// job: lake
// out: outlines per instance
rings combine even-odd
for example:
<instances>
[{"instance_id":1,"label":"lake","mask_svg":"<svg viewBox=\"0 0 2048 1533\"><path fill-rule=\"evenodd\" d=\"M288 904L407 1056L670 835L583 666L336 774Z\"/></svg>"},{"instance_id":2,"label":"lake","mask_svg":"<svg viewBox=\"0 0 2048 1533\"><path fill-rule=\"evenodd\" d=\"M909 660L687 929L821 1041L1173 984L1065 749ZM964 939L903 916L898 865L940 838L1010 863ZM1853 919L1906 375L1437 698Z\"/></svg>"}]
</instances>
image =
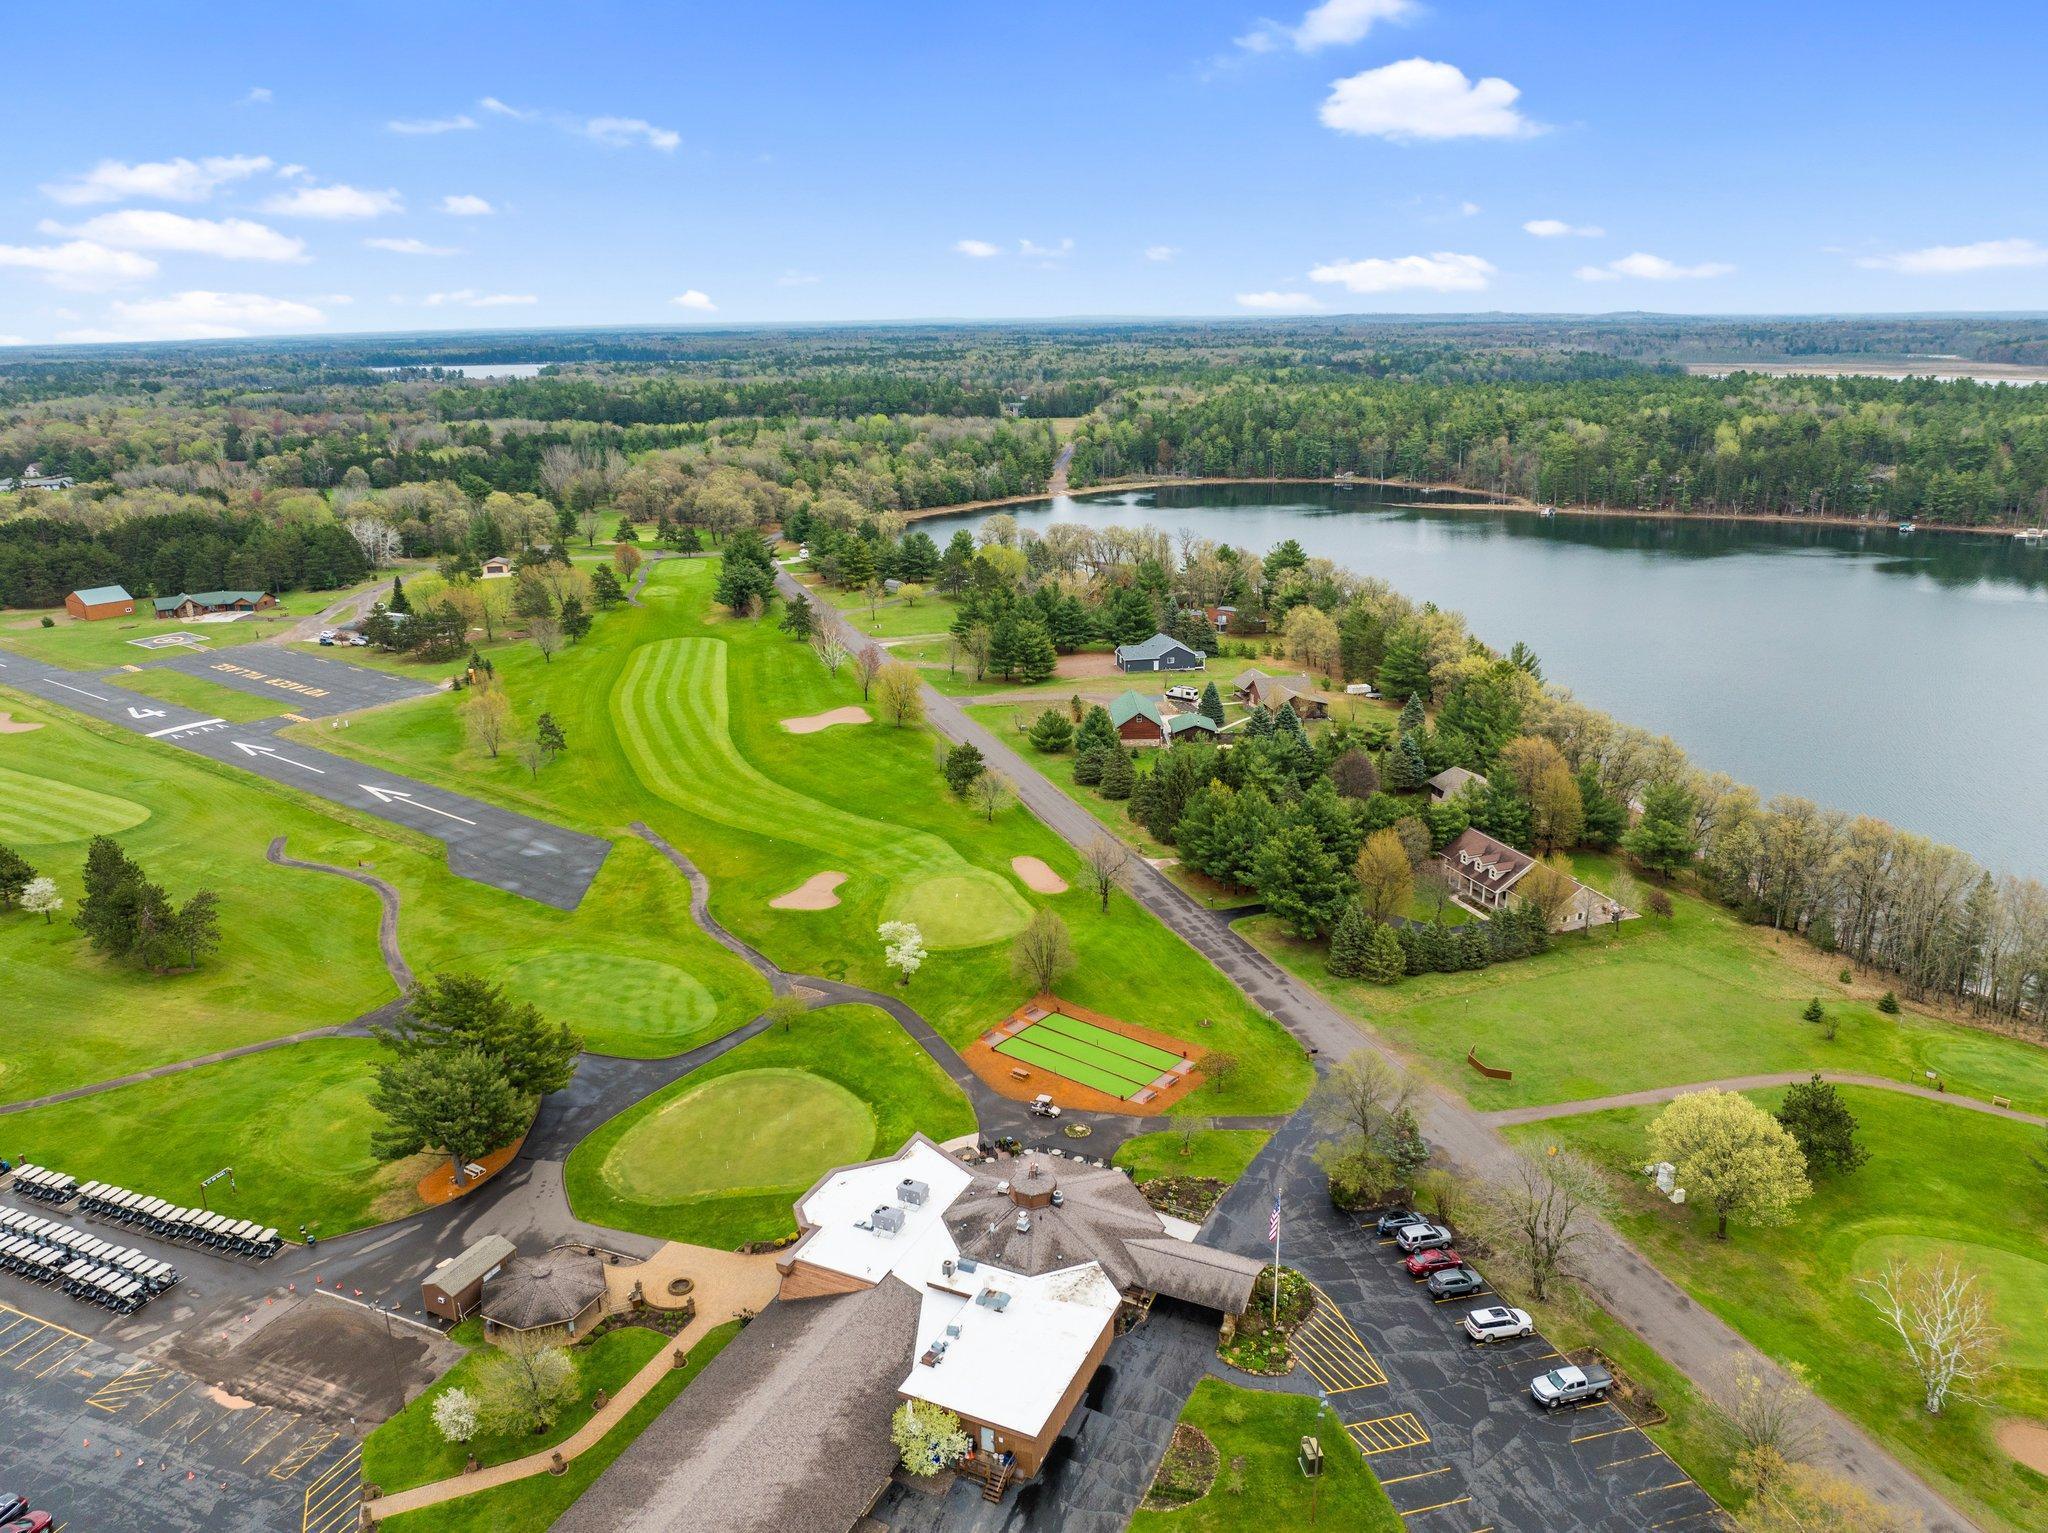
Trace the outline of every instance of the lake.
<instances>
[{"instance_id":1,"label":"lake","mask_svg":"<svg viewBox=\"0 0 2048 1533\"><path fill-rule=\"evenodd\" d=\"M2048 820L2039 801L2048 779L2048 545L1994 536L1707 520L1580 516L1402 506L1417 495L1380 486L1198 486L1072 497L1011 508L1021 525L1038 529L1057 521L1181 528L1258 553L1291 536L1313 554L1465 615L1476 633L1499 650L1523 640L1539 652L1547 678L1618 718L1674 737L1701 766L1724 771L1769 795L1789 791L1968 849L1992 869L2048 878ZM983 513L919 522L942 546L955 527L979 524Z\"/></svg>"}]
</instances>

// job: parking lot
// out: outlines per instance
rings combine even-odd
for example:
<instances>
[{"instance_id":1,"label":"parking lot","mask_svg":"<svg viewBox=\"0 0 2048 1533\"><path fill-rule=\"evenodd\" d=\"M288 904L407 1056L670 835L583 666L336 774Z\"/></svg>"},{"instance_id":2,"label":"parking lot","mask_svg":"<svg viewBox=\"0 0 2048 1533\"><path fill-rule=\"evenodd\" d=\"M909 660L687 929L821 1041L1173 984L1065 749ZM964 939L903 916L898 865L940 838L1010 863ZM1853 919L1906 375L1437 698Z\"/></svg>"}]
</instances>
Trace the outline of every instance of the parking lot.
<instances>
[{"instance_id":1,"label":"parking lot","mask_svg":"<svg viewBox=\"0 0 2048 1533\"><path fill-rule=\"evenodd\" d=\"M1396 1244L1329 1207L1305 1122L1285 1128L1220 1209L1205 1238L1252 1255L1271 1248L1263 1243L1276 1158L1283 1188L1282 1261L1306 1274L1318 1289L1318 1309L1297 1333L1297 1357L1342 1429L1359 1445L1409 1529L1422 1533L1596 1530L1705 1530L1727 1525L1712 1499L1611 1401L1546 1411L1530 1400L1529 1382L1563 1360L1542 1335L1475 1345L1460 1327L1469 1310L1505 1302L1487 1293L1438 1303L1403 1268Z\"/></svg>"},{"instance_id":2,"label":"parking lot","mask_svg":"<svg viewBox=\"0 0 2048 1533\"><path fill-rule=\"evenodd\" d=\"M54 1528L74 1533L152 1528L182 1533L266 1533L297 1526L305 1533L339 1533L356 1525L361 1455L353 1436L335 1424L236 1397L165 1364L138 1359L61 1325L0 1303L0 1492L21 1493L55 1517Z\"/></svg>"}]
</instances>

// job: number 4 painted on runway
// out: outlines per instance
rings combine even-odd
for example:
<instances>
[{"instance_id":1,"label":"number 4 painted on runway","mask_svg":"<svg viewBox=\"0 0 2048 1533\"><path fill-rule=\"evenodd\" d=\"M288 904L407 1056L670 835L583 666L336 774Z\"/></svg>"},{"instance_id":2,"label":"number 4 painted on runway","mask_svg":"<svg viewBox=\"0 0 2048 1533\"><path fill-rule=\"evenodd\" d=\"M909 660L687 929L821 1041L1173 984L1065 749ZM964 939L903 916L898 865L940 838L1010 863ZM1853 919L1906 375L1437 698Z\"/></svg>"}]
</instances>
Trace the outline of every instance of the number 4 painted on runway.
<instances>
[{"instance_id":1,"label":"number 4 painted on runway","mask_svg":"<svg viewBox=\"0 0 2048 1533\"><path fill-rule=\"evenodd\" d=\"M164 710L151 708L142 708L130 705L127 710L131 718L138 720L168 716Z\"/></svg>"}]
</instances>

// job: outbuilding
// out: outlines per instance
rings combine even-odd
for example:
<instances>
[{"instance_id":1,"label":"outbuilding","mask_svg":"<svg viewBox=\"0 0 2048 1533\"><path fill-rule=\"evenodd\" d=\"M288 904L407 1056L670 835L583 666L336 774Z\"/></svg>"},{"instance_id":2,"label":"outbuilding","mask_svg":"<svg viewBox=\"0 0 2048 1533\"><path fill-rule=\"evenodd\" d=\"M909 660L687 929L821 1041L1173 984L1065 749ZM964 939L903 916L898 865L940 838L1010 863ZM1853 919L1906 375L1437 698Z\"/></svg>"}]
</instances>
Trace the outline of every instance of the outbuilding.
<instances>
[{"instance_id":1,"label":"outbuilding","mask_svg":"<svg viewBox=\"0 0 2048 1533\"><path fill-rule=\"evenodd\" d=\"M1116 646L1115 660L1119 669L1126 672L1150 672L1200 670L1206 665L1206 656L1164 633L1157 633L1140 644Z\"/></svg>"},{"instance_id":2,"label":"outbuilding","mask_svg":"<svg viewBox=\"0 0 2048 1533\"><path fill-rule=\"evenodd\" d=\"M481 1303L484 1285L497 1275L504 1263L516 1254L512 1242L499 1235L486 1235L456 1256L440 1263L421 1284L422 1306L431 1314L451 1322L460 1322Z\"/></svg>"},{"instance_id":3,"label":"outbuilding","mask_svg":"<svg viewBox=\"0 0 2048 1533\"><path fill-rule=\"evenodd\" d=\"M483 579L506 578L510 577L513 571L512 560L500 554L483 560L481 566L481 575Z\"/></svg>"},{"instance_id":4,"label":"outbuilding","mask_svg":"<svg viewBox=\"0 0 2048 1533\"><path fill-rule=\"evenodd\" d=\"M1456 797L1469 786L1475 784L1482 790L1489 786L1488 779L1483 775L1458 766L1452 766L1430 778L1427 785L1429 796L1434 802L1442 802Z\"/></svg>"},{"instance_id":5,"label":"outbuilding","mask_svg":"<svg viewBox=\"0 0 2048 1533\"><path fill-rule=\"evenodd\" d=\"M133 615L135 609L133 597L121 586L116 584L71 591L65 599L66 612L75 619L86 621Z\"/></svg>"},{"instance_id":6,"label":"outbuilding","mask_svg":"<svg viewBox=\"0 0 2048 1533\"><path fill-rule=\"evenodd\" d=\"M479 1310L485 1322L485 1338L501 1342L512 1336L556 1344L572 1342L589 1333L603 1317L606 1288L604 1265L599 1258L560 1248L535 1257L514 1257L504 1262L496 1276L484 1282Z\"/></svg>"}]
</instances>

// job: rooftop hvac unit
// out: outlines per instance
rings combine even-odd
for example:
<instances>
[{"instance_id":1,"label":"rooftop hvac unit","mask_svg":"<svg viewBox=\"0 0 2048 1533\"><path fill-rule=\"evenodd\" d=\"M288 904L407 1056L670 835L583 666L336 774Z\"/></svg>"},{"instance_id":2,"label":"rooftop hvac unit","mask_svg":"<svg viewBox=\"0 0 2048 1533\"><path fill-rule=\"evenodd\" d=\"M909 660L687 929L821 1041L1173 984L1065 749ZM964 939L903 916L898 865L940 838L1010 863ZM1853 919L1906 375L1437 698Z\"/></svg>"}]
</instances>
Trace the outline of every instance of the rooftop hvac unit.
<instances>
[{"instance_id":1,"label":"rooftop hvac unit","mask_svg":"<svg viewBox=\"0 0 2048 1533\"><path fill-rule=\"evenodd\" d=\"M1031 1220L1028 1212L1020 1210L1016 1217L1015 1227L1018 1234L1030 1233L1031 1228Z\"/></svg>"},{"instance_id":2,"label":"rooftop hvac unit","mask_svg":"<svg viewBox=\"0 0 2048 1533\"><path fill-rule=\"evenodd\" d=\"M940 1267L942 1277L951 1279L955 1270L955 1263L952 1258L942 1259Z\"/></svg>"},{"instance_id":3,"label":"rooftop hvac unit","mask_svg":"<svg viewBox=\"0 0 2048 1533\"><path fill-rule=\"evenodd\" d=\"M971 1273L978 1270L978 1264L976 1260L962 1256L957 1263L957 1271L964 1273Z\"/></svg>"},{"instance_id":4,"label":"rooftop hvac unit","mask_svg":"<svg viewBox=\"0 0 2048 1533\"><path fill-rule=\"evenodd\" d=\"M975 1303L999 1312L1006 1309L1010 1301L1011 1295L993 1287L983 1289L976 1297Z\"/></svg>"},{"instance_id":5,"label":"rooftop hvac unit","mask_svg":"<svg viewBox=\"0 0 2048 1533\"><path fill-rule=\"evenodd\" d=\"M954 1322L947 1325L944 1329L945 1337L956 1340L962 1333L962 1329L958 1322Z\"/></svg>"},{"instance_id":6,"label":"rooftop hvac unit","mask_svg":"<svg viewBox=\"0 0 2048 1533\"><path fill-rule=\"evenodd\" d=\"M886 1206L875 1209L871 1217L871 1224L877 1233L894 1236L902 1230L905 1216L900 1208Z\"/></svg>"},{"instance_id":7,"label":"rooftop hvac unit","mask_svg":"<svg viewBox=\"0 0 2048 1533\"><path fill-rule=\"evenodd\" d=\"M1011 1190L1011 1183L1007 1180L1000 1180L996 1186L996 1192L1000 1195L1007 1195Z\"/></svg>"},{"instance_id":8,"label":"rooftop hvac unit","mask_svg":"<svg viewBox=\"0 0 2048 1533\"><path fill-rule=\"evenodd\" d=\"M1051 1193L1050 1202L1053 1207L1063 1207L1064 1201L1064 1193L1060 1191L1056 1190Z\"/></svg>"},{"instance_id":9,"label":"rooftop hvac unit","mask_svg":"<svg viewBox=\"0 0 2048 1533\"><path fill-rule=\"evenodd\" d=\"M908 1206L915 1207L924 1205L928 1199L930 1190L927 1184L920 1180L905 1177L897 1184L896 1195L899 1202Z\"/></svg>"}]
</instances>

